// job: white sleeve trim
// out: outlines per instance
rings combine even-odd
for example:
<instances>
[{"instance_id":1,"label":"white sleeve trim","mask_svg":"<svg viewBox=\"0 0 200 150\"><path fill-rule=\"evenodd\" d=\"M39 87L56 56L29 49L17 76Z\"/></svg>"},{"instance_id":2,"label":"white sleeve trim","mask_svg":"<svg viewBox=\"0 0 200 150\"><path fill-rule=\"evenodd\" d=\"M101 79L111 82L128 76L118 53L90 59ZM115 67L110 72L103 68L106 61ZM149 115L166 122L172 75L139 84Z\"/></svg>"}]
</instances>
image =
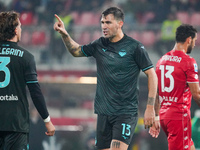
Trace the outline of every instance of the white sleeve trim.
<instances>
[{"instance_id":1,"label":"white sleeve trim","mask_svg":"<svg viewBox=\"0 0 200 150\"><path fill-rule=\"evenodd\" d=\"M187 83L200 83L198 82L188 82L187 80Z\"/></svg>"}]
</instances>

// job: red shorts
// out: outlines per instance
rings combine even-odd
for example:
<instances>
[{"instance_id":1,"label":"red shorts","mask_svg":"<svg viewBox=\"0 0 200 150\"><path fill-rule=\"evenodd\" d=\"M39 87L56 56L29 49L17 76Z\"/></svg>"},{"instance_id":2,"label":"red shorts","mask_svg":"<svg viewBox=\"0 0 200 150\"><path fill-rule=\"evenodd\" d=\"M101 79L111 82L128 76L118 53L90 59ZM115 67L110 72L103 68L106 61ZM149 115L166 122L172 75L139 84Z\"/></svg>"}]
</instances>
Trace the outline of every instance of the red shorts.
<instances>
[{"instance_id":1,"label":"red shorts","mask_svg":"<svg viewBox=\"0 0 200 150\"><path fill-rule=\"evenodd\" d=\"M163 130L167 136L168 140L168 150L190 150L191 145L193 145L193 142L191 138L191 119L188 117L184 117L184 119L182 120L173 120L165 119L160 121L161 125L161 126Z\"/></svg>"}]
</instances>

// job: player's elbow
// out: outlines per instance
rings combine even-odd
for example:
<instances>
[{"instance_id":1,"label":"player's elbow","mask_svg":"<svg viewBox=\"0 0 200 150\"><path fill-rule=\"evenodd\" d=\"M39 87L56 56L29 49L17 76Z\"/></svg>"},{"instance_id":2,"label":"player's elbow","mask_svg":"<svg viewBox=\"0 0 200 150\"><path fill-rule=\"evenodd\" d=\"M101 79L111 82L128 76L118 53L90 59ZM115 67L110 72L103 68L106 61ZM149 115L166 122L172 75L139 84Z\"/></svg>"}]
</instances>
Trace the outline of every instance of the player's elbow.
<instances>
[{"instance_id":1,"label":"player's elbow","mask_svg":"<svg viewBox=\"0 0 200 150\"><path fill-rule=\"evenodd\" d=\"M79 53L71 53L73 57L82 57L84 56Z\"/></svg>"},{"instance_id":2,"label":"player's elbow","mask_svg":"<svg viewBox=\"0 0 200 150\"><path fill-rule=\"evenodd\" d=\"M75 52L70 54L73 56L74 57L78 57L78 56Z\"/></svg>"}]
</instances>

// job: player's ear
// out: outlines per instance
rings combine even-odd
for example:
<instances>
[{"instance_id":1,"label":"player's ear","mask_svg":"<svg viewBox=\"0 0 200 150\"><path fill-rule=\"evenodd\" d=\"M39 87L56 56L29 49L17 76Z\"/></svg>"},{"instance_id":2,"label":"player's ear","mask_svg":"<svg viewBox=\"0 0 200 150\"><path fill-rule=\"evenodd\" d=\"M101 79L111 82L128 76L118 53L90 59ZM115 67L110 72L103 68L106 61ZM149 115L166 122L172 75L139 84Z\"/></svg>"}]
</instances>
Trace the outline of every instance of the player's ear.
<instances>
[{"instance_id":1,"label":"player's ear","mask_svg":"<svg viewBox=\"0 0 200 150\"><path fill-rule=\"evenodd\" d=\"M15 29L15 35L17 35L18 31L17 26Z\"/></svg>"},{"instance_id":2,"label":"player's ear","mask_svg":"<svg viewBox=\"0 0 200 150\"><path fill-rule=\"evenodd\" d=\"M192 41L192 37L191 36L186 39L188 44L191 44Z\"/></svg>"},{"instance_id":3,"label":"player's ear","mask_svg":"<svg viewBox=\"0 0 200 150\"><path fill-rule=\"evenodd\" d=\"M123 21L119 21L119 25L122 29L122 27L124 23Z\"/></svg>"}]
</instances>

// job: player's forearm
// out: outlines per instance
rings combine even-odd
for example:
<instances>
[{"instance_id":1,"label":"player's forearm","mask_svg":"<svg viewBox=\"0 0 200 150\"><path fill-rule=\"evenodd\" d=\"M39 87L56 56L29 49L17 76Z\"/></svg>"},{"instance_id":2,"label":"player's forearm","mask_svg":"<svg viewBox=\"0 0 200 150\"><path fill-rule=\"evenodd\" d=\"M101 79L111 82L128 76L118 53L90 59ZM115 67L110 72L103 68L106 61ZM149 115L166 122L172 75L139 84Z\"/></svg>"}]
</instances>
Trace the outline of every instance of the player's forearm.
<instances>
[{"instance_id":1,"label":"player's forearm","mask_svg":"<svg viewBox=\"0 0 200 150\"><path fill-rule=\"evenodd\" d=\"M84 56L81 50L81 45L80 45L71 38L69 34L62 34L62 39L68 51L75 57L79 57Z\"/></svg>"},{"instance_id":2,"label":"player's forearm","mask_svg":"<svg viewBox=\"0 0 200 150\"><path fill-rule=\"evenodd\" d=\"M149 104L154 105L156 97L157 86L156 81L157 80L153 81L149 81L148 92L149 90L148 99L149 99L147 104Z\"/></svg>"},{"instance_id":3,"label":"player's forearm","mask_svg":"<svg viewBox=\"0 0 200 150\"><path fill-rule=\"evenodd\" d=\"M27 85L29 89L32 100L36 108L40 115L43 119L46 119L49 115L46 105L44 97L41 91L40 87L38 83L31 83L27 84Z\"/></svg>"},{"instance_id":4,"label":"player's forearm","mask_svg":"<svg viewBox=\"0 0 200 150\"><path fill-rule=\"evenodd\" d=\"M155 72L153 68L152 68L150 72L147 74L148 78L148 89L149 93L148 94L148 98L147 105L153 105L155 104L155 100L157 91L157 77Z\"/></svg>"}]
</instances>

